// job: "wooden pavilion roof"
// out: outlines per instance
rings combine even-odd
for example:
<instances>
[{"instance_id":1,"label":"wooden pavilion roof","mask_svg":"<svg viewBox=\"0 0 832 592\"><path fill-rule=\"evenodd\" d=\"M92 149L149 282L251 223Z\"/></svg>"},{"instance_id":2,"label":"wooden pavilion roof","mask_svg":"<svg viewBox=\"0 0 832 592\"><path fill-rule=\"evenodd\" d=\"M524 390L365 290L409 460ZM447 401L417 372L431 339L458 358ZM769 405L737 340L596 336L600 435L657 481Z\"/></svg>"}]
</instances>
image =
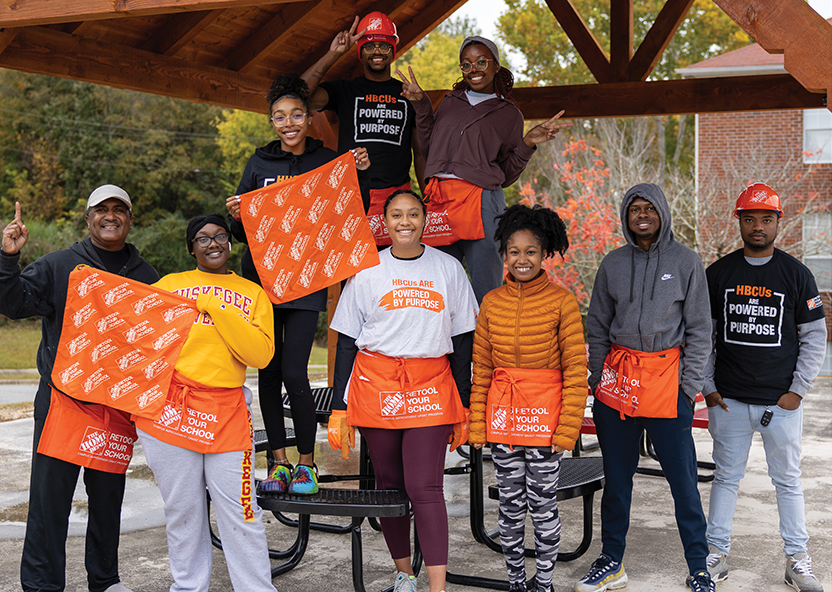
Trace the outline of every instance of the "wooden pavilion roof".
<instances>
[{"instance_id":1,"label":"wooden pavilion roof","mask_svg":"<svg viewBox=\"0 0 832 592\"><path fill-rule=\"evenodd\" d=\"M0 4L0 67L62 77L253 111L266 112L264 96L273 77L279 72L303 72L327 51L331 39L355 17L376 10L386 13L398 24L402 50L410 48L467 1L461 0L9 0ZM514 97L527 119L544 118L564 107L572 118L821 107L832 90L832 27L801 0L714 0L720 7L770 53L784 53L788 74L691 80L646 81L694 0L668 0L640 46L633 48L633 0L611 0L611 47L607 55L570 0L545 0L593 74L598 84L515 89ZM354 51L349 52L329 72L327 78L351 77L361 71ZM432 98L440 101L444 91L433 91Z\"/></svg>"}]
</instances>

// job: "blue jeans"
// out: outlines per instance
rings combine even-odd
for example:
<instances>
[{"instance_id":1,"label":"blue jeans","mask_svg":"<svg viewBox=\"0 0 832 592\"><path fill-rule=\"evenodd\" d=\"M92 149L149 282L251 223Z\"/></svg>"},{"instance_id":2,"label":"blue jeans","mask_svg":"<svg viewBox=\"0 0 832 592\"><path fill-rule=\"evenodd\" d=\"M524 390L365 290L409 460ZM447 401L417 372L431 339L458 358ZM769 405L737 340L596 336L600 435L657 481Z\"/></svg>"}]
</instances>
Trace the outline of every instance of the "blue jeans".
<instances>
[{"instance_id":1,"label":"blue jeans","mask_svg":"<svg viewBox=\"0 0 832 592\"><path fill-rule=\"evenodd\" d=\"M775 487L780 523L780 532L784 542L784 551L788 555L807 551L808 535L805 524L804 498L800 480L800 461L803 418L803 405L791 411L772 405L768 408L774 413L768 426L762 426L760 421L766 409L765 405L749 405L733 399L727 399L728 412L718 406L709 408L709 431L713 439L713 458L716 464L710 497L707 533L708 542L727 554L730 549L730 539L740 479L744 476L754 431L761 433L770 478Z\"/></svg>"},{"instance_id":2,"label":"blue jeans","mask_svg":"<svg viewBox=\"0 0 832 592\"><path fill-rule=\"evenodd\" d=\"M618 411L595 399L593 409L593 415L602 452L605 480L601 506L602 532L602 552L615 561L622 561L626 544L626 537L629 526L633 479L639 460L639 442L644 431L649 435L672 494L677 525L690 574L706 569L708 551L705 534L706 522L698 489L695 447L691 432L693 411L690 399L679 389L677 397L677 418L626 417L622 420Z\"/></svg>"}]
</instances>

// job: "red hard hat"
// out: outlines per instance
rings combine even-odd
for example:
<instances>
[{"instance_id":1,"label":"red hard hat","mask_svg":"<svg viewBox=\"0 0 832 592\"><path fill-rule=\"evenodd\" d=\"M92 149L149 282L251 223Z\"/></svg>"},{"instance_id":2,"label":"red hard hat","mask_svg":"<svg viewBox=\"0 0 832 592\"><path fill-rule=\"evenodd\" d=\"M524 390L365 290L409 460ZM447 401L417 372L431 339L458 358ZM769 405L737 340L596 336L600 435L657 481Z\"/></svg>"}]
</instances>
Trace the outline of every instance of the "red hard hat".
<instances>
[{"instance_id":1,"label":"red hard hat","mask_svg":"<svg viewBox=\"0 0 832 592\"><path fill-rule=\"evenodd\" d=\"M778 212L778 217L782 217L783 213L779 195L771 188L766 184L757 182L749 184L747 188L740 193L736 201L736 206L734 212L734 217L740 218L739 212L746 210L772 210Z\"/></svg>"},{"instance_id":2,"label":"red hard hat","mask_svg":"<svg viewBox=\"0 0 832 592\"><path fill-rule=\"evenodd\" d=\"M394 48L394 52L399 40L396 26L388 16L378 11L374 11L365 16L359 23L357 30L360 32L366 30L357 43L357 47L360 58L363 45L369 42L383 42L390 43Z\"/></svg>"}]
</instances>

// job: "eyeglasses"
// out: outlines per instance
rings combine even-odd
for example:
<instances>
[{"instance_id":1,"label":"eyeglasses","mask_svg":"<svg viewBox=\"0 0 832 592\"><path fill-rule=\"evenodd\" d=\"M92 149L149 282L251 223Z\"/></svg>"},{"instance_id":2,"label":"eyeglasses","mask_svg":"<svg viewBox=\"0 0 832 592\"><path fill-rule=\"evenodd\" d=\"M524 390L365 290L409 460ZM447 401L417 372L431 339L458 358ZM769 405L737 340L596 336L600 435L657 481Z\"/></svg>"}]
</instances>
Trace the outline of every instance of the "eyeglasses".
<instances>
[{"instance_id":1,"label":"eyeglasses","mask_svg":"<svg viewBox=\"0 0 832 592\"><path fill-rule=\"evenodd\" d=\"M213 241L220 245L224 245L229 242L230 236L228 233L220 233L212 237L206 236L201 236L194 239L194 242L203 248L208 247L211 243Z\"/></svg>"},{"instance_id":2,"label":"eyeglasses","mask_svg":"<svg viewBox=\"0 0 832 592\"><path fill-rule=\"evenodd\" d=\"M459 65L463 73L468 73L475 69L478 71L485 71L488 66L488 62L495 61L492 59L484 59L479 60L474 63L466 62Z\"/></svg>"},{"instance_id":3,"label":"eyeglasses","mask_svg":"<svg viewBox=\"0 0 832 592\"><path fill-rule=\"evenodd\" d=\"M390 54L393 50L393 46L389 44L385 43L367 43L362 46L362 50L366 53L372 53L378 51L385 55Z\"/></svg>"},{"instance_id":4,"label":"eyeglasses","mask_svg":"<svg viewBox=\"0 0 832 592\"><path fill-rule=\"evenodd\" d=\"M272 116L270 119L274 126L281 127L285 126L290 122L297 125L302 124L307 117L308 113L304 112L305 113L294 113L289 116L285 116L281 115Z\"/></svg>"}]
</instances>

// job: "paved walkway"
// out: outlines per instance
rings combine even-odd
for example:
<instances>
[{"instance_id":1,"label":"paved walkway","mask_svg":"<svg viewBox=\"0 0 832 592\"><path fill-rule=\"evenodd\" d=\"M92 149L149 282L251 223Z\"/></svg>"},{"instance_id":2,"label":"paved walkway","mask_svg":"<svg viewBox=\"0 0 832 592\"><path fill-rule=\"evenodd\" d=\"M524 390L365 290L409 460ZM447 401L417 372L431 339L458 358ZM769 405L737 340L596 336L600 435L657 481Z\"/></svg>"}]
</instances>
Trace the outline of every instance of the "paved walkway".
<instances>
[{"instance_id":1,"label":"paved walkway","mask_svg":"<svg viewBox=\"0 0 832 592\"><path fill-rule=\"evenodd\" d=\"M773 488L767 476L761 441L757 440L752 449L747 475L742 484L735 522L735 538L729 562L730 578L718 585L718 592L790 591L782 582L784 563ZM637 475L628 550L625 559L630 591L684 590L685 563L673 516L672 502L667 484L660 478ZM138 445L126 491L120 548L121 575L124 583L137 592L163 592L171 585L160 497ZM805 401L807 411L804 432L803 481L815 571L828 590L832 590L832 439L832 378L821 379ZM20 589L17 575L22 544L29 474L32 423L31 419L0 423L0 554L0 592ZM349 536L313 532L306 556L298 568L275 579L275 586L282 592L351 591ZM499 578L505 577L501 556L472 541L468 520L468 476L447 476L445 482L451 534L450 570ZM364 527L366 589L378 590L392 583L393 569L381 535ZM554 577L554 591L569 591L600 551L599 496L595 503L595 528L593 544L585 556L573 562L557 564ZM67 592L86 591L82 536L71 536L68 541ZM327 444L325 430L319 428L316 459L324 472L357 472L357 454L346 463ZM559 505L564 525L564 548L572 548L580 537L580 500L570 500ZM293 530L267 518L267 532L272 546L286 548L294 538ZM211 592L231 590L222 554L216 550ZM76 493L76 509L71 520L71 535L81 535L85 527L85 498L82 484ZM694 430L700 458L707 459L711 446L710 437L705 430ZM496 526L496 502L486 501L487 524ZM703 502L707 508L710 485L700 484ZM448 455L448 466L465 462L455 453ZM260 459L259 477L265 474L264 459ZM473 589L450 585L449 592ZM420 590L427 591L427 582L420 579ZM263 425L255 408L255 425ZM487 482L494 482L488 466Z\"/></svg>"}]
</instances>

